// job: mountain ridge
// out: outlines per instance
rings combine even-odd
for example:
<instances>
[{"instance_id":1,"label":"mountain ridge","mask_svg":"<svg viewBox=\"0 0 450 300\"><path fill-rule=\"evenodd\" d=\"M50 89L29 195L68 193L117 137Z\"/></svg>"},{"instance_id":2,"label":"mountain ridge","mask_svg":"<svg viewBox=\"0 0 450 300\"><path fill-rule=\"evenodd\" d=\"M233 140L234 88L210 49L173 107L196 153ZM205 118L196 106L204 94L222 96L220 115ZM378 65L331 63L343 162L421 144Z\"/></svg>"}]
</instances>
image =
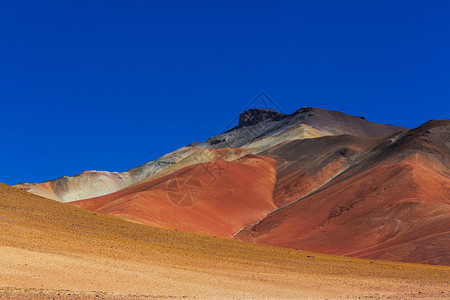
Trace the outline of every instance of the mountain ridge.
<instances>
[{"instance_id":1,"label":"mountain ridge","mask_svg":"<svg viewBox=\"0 0 450 300\"><path fill-rule=\"evenodd\" d=\"M136 183L145 178L158 173L197 152L199 148L212 149L236 147L246 145L265 137L267 138L288 130L293 126L298 125L308 126L313 130L317 130L316 135L336 135L345 132L371 136L375 135L379 136L408 129L403 127L373 123L366 120L339 112L316 108L302 108L291 114L284 114L264 109L251 109L242 113L240 117L240 124L246 124L246 126L236 127L209 139L207 141L178 149L161 157L154 161L150 161L140 166L121 173L104 171L86 171L74 176L63 176L55 180L51 180L40 183L23 183L15 185L17 188L58 201L67 202L105 195L116 191ZM249 150L248 153L257 154L258 148L254 151ZM351 125L337 125L342 121ZM95 185L90 186L88 181L95 182ZM356 130L352 129L353 125L361 129Z\"/></svg>"}]
</instances>

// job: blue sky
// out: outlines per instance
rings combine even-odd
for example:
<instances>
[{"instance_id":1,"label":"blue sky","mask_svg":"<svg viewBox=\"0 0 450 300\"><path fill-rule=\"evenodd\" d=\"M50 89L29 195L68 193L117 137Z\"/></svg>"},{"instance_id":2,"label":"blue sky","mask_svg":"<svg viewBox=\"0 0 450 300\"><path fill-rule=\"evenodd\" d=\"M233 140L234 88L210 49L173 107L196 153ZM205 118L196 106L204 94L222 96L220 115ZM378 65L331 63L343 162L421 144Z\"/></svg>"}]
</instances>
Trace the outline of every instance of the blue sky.
<instances>
[{"instance_id":1,"label":"blue sky","mask_svg":"<svg viewBox=\"0 0 450 300\"><path fill-rule=\"evenodd\" d=\"M124 171L195 141L202 141L222 131L261 90L265 90L286 114L307 106L326 108L364 117L370 121L415 127L430 119L449 118L450 74L450 1L127 1L17 1L2 1L0 9L0 182L11 184L27 181L38 182L79 173L87 169Z\"/></svg>"}]
</instances>

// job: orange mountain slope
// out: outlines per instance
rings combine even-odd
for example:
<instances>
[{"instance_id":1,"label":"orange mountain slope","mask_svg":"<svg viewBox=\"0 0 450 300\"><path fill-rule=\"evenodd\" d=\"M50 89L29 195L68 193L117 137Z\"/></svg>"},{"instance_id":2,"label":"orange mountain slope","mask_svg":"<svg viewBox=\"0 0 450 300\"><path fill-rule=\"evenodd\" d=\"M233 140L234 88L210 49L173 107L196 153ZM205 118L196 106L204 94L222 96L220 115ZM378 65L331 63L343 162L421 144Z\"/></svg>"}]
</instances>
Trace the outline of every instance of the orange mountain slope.
<instances>
[{"instance_id":1,"label":"orange mountain slope","mask_svg":"<svg viewBox=\"0 0 450 300\"><path fill-rule=\"evenodd\" d=\"M272 199L273 188L275 180L275 167L273 159L252 155L248 155L231 162L218 161L210 163L202 163L187 167L157 179L136 184L109 195L68 203L79 207L142 223L165 228L225 237L230 237L241 228L257 221L275 208Z\"/></svg>"}]
</instances>

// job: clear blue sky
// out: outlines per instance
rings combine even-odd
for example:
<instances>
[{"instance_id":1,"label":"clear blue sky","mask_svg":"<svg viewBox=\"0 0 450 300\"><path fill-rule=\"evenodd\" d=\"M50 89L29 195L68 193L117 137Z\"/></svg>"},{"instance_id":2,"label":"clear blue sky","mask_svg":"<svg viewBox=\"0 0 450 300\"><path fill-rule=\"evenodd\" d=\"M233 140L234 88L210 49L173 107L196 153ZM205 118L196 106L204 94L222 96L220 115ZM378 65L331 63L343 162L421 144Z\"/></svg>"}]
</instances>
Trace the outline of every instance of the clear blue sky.
<instances>
[{"instance_id":1,"label":"clear blue sky","mask_svg":"<svg viewBox=\"0 0 450 300\"><path fill-rule=\"evenodd\" d=\"M259 91L265 90L287 114L309 105L366 117L370 121L415 127L428 120L450 118L450 1L196 1L24 1L2 1L0 8L0 182L11 184L27 181L38 182L66 175L74 175L86 169L125 171L194 141L202 141L218 133L237 116Z\"/></svg>"}]
</instances>

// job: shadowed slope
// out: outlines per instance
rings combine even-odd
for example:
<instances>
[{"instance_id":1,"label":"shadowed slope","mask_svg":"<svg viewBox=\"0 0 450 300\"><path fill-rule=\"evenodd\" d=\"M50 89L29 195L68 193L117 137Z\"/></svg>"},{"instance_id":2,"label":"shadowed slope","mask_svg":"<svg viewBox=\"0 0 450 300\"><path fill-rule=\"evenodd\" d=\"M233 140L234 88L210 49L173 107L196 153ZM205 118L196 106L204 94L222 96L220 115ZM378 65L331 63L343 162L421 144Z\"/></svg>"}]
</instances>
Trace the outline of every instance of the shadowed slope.
<instances>
[{"instance_id":1,"label":"shadowed slope","mask_svg":"<svg viewBox=\"0 0 450 300\"><path fill-rule=\"evenodd\" d=\"M225 237L230 237L239 229L256 221L275 208L272 201L272 196L275 177L275 169L273 159L258 156L248 155L232 162L217 161L212 163L199 164L184 168L169 175L150 181L144 181L109 195L69 203L79 207L155 226L192 232Z\"/></svg>"},{"instance_id":2,"label":"shadowed slope","mask_svg":"<svg viewBox=\"0 0 450 300\"><path fill-rule=\"evenodd\" d=\"M393 260L450 265L450 201L449 154L450 120L429 122L409 132L398 134L382 140L363 156L361 160L310 195L300 199L270 214L255 225L241 231L236 238L256 242L328 253Z\"/></svg>"},{"instance_id":3,"label":"shadowed slope","mask_svg":"<svg viewBox=\"0 0 450 300\"><path fill-rule=\"evenodd\" d=\"M311 139L288 141L260 153L260 155L270 157L276 160L277 164L277 179L274 192L274 203L279 207L286 205L304 196L318 188L327 182L353 164L369 149L375 145L378 139L345 135L328 136Z\"/></svg>"}]
</instances>

